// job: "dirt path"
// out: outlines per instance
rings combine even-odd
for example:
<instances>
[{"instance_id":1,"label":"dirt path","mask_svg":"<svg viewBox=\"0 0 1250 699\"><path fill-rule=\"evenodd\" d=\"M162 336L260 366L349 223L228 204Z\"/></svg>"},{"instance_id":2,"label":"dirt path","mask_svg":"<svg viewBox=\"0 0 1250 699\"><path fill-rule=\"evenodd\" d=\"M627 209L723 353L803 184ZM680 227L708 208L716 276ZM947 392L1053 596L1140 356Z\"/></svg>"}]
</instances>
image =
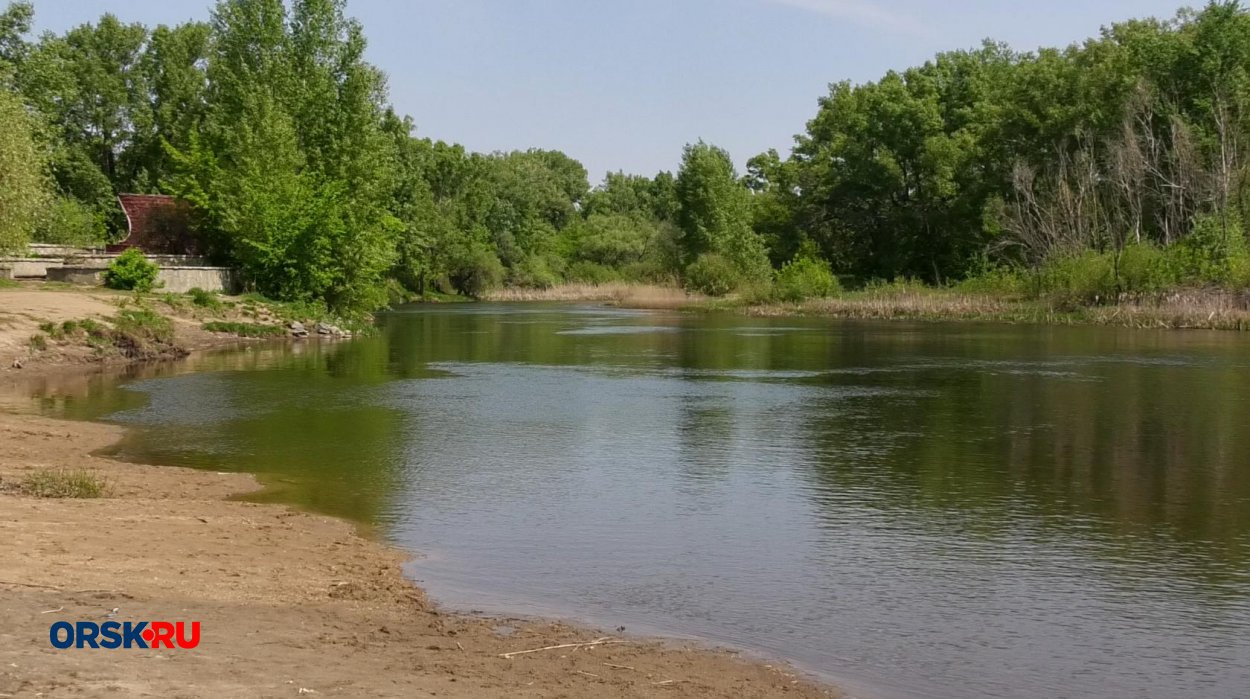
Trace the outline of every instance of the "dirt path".
<instances>
[{"instance_id":1,"label":"dirt path","mask_svg":"<svg viewBox=\"0 0 1250 699\"><path fill-rule=\"evenodd\" d=\"M257 488L251 476L122 463L91 455L119 439L122 428L0 412L0 696L291 697L295 696L418 697L827 697L833 692L799 679L789 669L742 660L727 652L623 639L607 632L534 621L486 619L441 613L401 573L401 553L357 535L348 523L279 506L229 501L228 496ZM49 642L49 626L56 621L106 621L166 620L201 621L202 643L194 650L55 650ZM0 290L0 349L25 340L39 323L113 313L114 305L90 293ZM22 483L30 474L46 469L82 469L107 480L106 497L80 500L37 498L23 492ZM606 638L610 642L501 657L503 653ZM31 370L4 369L10 380ZM81 372L61 369L72 383Z\"/></svg>"}]
</instances>

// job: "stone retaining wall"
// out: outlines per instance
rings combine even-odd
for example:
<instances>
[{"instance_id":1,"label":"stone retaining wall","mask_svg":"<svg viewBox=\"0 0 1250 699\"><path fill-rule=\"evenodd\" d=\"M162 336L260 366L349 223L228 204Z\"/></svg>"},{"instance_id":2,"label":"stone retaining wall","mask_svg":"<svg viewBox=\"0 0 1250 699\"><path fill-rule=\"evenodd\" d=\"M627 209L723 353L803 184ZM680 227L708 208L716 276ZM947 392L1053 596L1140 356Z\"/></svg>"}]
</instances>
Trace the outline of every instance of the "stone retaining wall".
<instances>
[{"instance_id":1,"label":"stone retaining wall","mask_svg":"<svg viewBox=\"0 0 1250 699\"><path fill-rule=\"evenodd\" d=\"M233 294L239 290L237 275L231 268L202 266L160 266L157 280L160 290L176 293L183 293L197 287L206 291L220 291ZM100 286L103 282L103 273L107 269L107 265L74 265L57 268L49 268L47 280L76 284Z\"/></svg>"},{"instance_id":2,"label":"stone retaining wall","mask_svg":"<svg viewBox=\"0 0 1250 699\"><path fill-rule=\"evenodd\" d=\"M63 265L63 260L55 258L45 258L27 257L17 258L0 258L0 265L8 269L8 278L40 278L45 277L48 269L54 267L59 267Z\"/></svg>"}]
</instances>

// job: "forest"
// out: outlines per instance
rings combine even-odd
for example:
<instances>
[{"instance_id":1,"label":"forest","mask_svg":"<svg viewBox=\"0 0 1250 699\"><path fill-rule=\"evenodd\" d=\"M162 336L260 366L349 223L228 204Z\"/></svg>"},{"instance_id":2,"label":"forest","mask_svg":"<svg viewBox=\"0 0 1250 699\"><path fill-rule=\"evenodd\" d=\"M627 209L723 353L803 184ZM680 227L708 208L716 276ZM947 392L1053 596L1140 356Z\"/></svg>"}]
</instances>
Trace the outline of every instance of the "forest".
<instances>
[{"instance_id":1,"label":"forest","mask_svg":"<svg viewBox=\"0 0 1250 699\"><path fill-rule=\"evenodd\" d=\"M726 151L700 140L685 147L677 173L611 174L593 187L584 166L563 152L538 148L486 154L418 135L413 120L390 107L384 73L364 60L365 36L342 0L219 0L207 21L151 28L109 14L60 34L31 35L33 5L16 1L0 14L0 251L35 241L95 245L125 235L117 193L172 193L194 204L196 231L214 259L239 268L250 288L274 299L316 302L345 313L370 311L396 301L440 292L476 296L503 285L544 288L568 282L624 281L675 284L706 294L789 301L834 293L840 288L898 280L996 293L1052 295L1084 303L1102 303L1184 287L1250 288L1250 254L1244 221L1250 210L1250 14L1236 2L1215 2L1170 18L1129 20L1065 48L1020 52L998 43L940 54L925 64L860 84L833 82L788 154L771 151L751 157L740 174Z\"/></svg>"}]
</instances>

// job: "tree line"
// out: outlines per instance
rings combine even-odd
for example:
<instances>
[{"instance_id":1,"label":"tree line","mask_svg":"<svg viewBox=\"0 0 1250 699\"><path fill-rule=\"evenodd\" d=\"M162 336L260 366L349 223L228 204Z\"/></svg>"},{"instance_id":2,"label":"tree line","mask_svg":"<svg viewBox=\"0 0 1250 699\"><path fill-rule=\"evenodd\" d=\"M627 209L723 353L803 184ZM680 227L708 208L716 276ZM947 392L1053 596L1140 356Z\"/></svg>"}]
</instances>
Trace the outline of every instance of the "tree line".
<instances>
[{"instance_id":1,"label":"tree line","mask_svg":"<svg viewBox=\"0 0 1250 699\"><path fill-rule=\"evenodd\" d=\"M567 281L676 281L703 292L800 297L874 279L1065 289L1096 298L1190 283L1250 286L1250 261L1242 213L1250 203L1250 16L1237 2L1216 2L1165 20L1133 20L1106 27L1099 36L1065 48L1018 52L991 41L864 84L834 83L788 155L772 151L752 157L741 177L727 152L702 141L686 146L678 172L644 176L614 173L593 188L581 163L561 152L541 149L484 154L416 135L413 122L389 106L384 74L364 60L365 37L341 0L219 0L208 21L150 28L109 15L64 32L31 38L32 4L13 2L0 19L0 247L19 247L27 240L90 243L118 238L125 228L115 197L120 192L170 193L194 203L197 230L214 259L239 267L250 285L274 299L320 301L342 311L370 310L404 295L439 291L476 295L501 284L544 287Z\"/></svg>"}]
</instances>

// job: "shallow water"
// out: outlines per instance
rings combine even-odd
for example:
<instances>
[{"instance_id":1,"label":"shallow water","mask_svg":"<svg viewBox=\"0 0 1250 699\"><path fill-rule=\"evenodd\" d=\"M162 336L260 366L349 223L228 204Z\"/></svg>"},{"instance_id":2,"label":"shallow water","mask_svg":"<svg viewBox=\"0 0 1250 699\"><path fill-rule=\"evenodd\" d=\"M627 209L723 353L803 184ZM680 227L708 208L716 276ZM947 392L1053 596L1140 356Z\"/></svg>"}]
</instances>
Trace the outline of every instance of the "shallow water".
<instances>
[{"instance_id":1,"label":"shallow water","mask_svg":"<svg viewBox=\"0 0 1250 699\"><path fill-rule=\"evenodd\" d=\"M441 602L462 609L564 615L613 626L709 638L790 659L846 683L857 695L889 697L1235 697L1250 685L1250 341L1241 334L991 325L878 323L685 315L571 305L408 307L384 316L381 336L340 345L280 347L209 356L159 377L92 381L71 390L39 389L27 404L53 414L106 419L137 427L117 450L136 460L258 472L271 487L264 496L375 524L391 541L425 555L407 569Z\"/></svg>"}]
</instances>

